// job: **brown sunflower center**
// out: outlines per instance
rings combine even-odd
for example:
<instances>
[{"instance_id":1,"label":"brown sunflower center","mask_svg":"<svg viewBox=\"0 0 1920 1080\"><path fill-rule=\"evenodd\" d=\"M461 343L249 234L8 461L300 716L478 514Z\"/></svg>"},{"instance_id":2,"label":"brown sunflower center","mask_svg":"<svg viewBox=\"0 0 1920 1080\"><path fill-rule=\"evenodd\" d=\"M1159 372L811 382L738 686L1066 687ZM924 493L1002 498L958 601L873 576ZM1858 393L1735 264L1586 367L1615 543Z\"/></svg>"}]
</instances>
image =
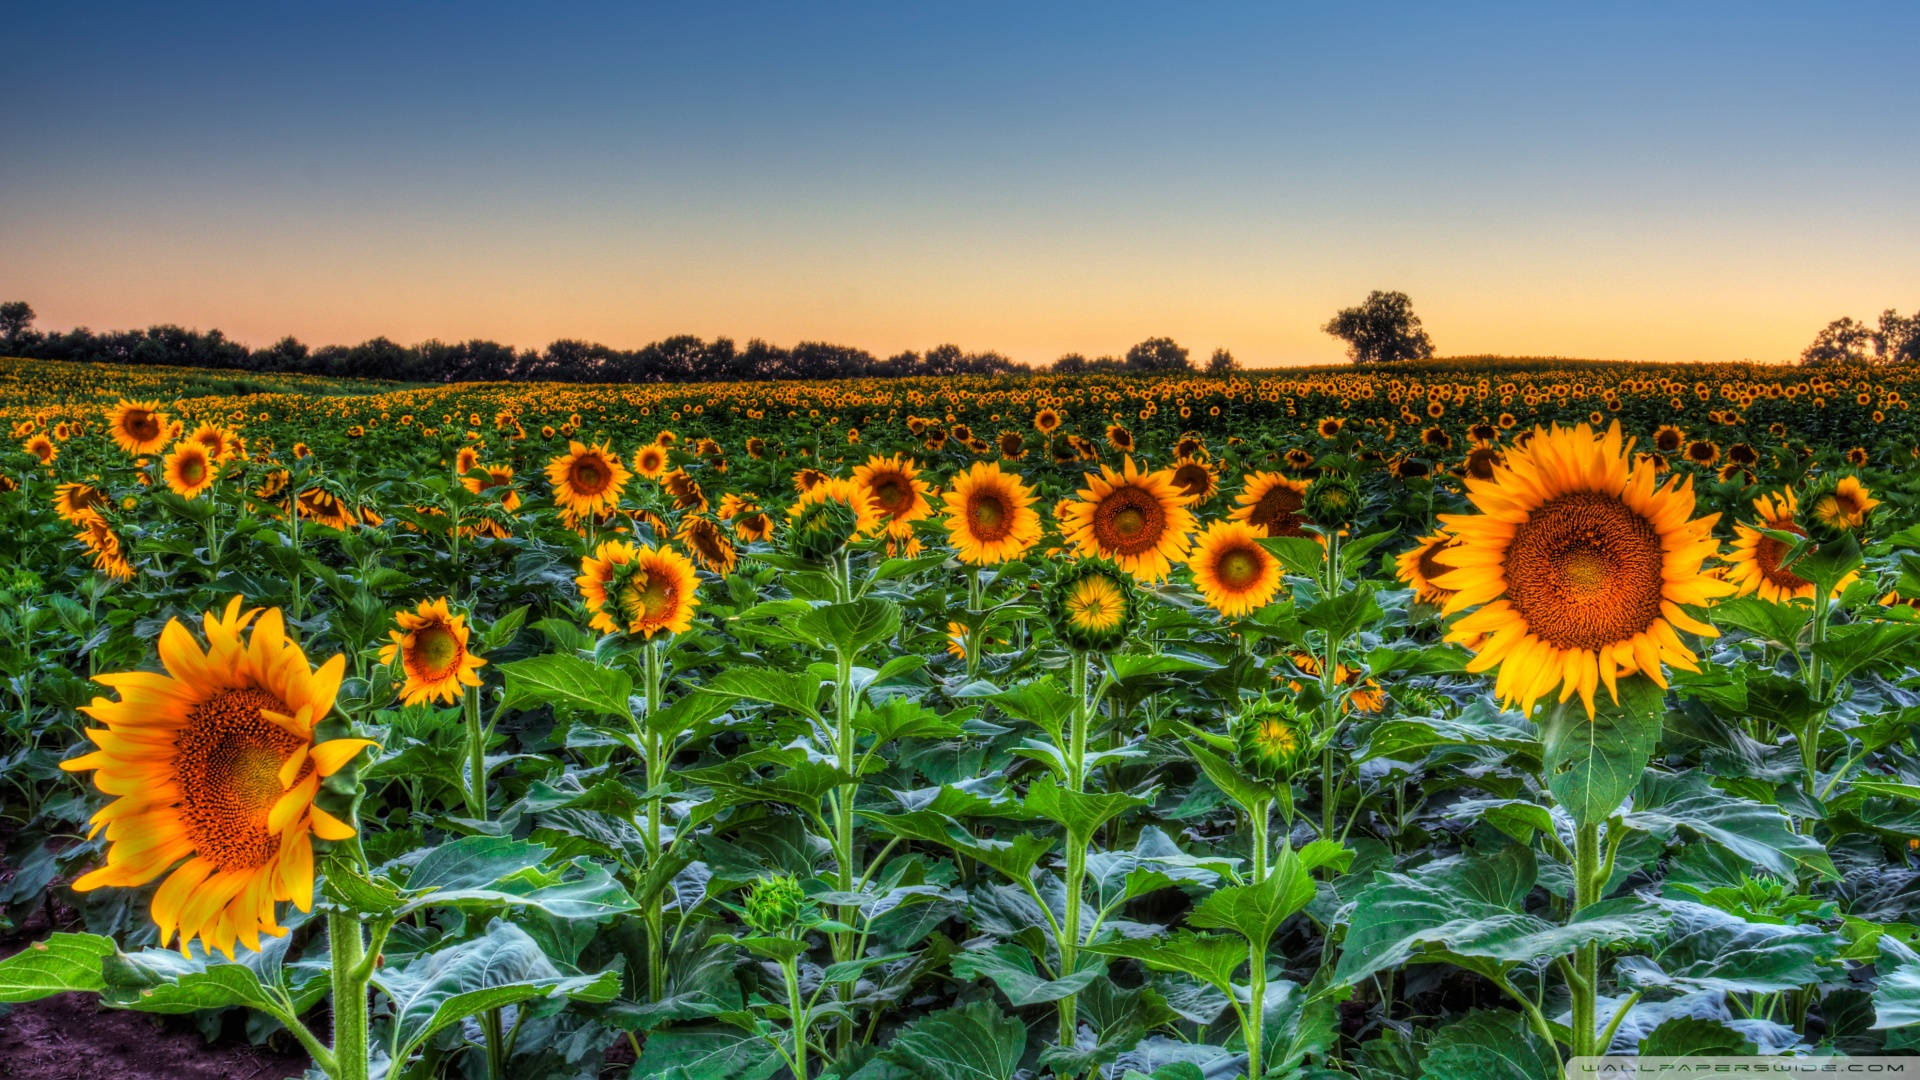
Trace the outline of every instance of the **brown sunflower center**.
<instances>
[{"instance_id":1,"label":"brown sunflower center","mask_svg":"<svg viewBox=\"0 0 1920 1080\"><path fill-rule=\"evenodd\" d=\"M582 458L574 462L569 470L568 477L570 484L578 494L590 496L598 494L607 488L611 474L597 458Z\"/></svg>"},{"instance_id":2,"label":"brown sunflower center","mask_svg":"<svg viewBox=\"0 0 1920 1080\"><path fill-rule=\"evenodd\" d=\"M143 409L128 410L124 420L124 430L134 441L149 442L159 437L161 431L157 416L153 412Z\"/></svg>"},{"instance_id":3,"label":"brown sunflower center","mask_svg":"<svg viewBox=\"0 0 1920 1080\"><path fill-rule=\"evenodd\" d=\"M1302 535L1299 526L1301 519L1295 513L1305 505L1302 494L1285 483L1276 483L1255 502L1249 517L1249 523L1265 528L1272 536L1291 535Z\"/></svg>"},{"instance_id":4,"label":"brown sunflower center","mask_svg":"<svg viewBox=\"0 0 1920 1080\"><path fill-rule=\"evenodd\" d=\"M1136 487L1124 487L1115 490L1099 503L1094 513L1093 532L1102 547L1123 555L1132 555L1155 548L1166 529L1165 510L1153 495Z\"/></svg>"},{"instance_id":5,"label":"brown sunflower center","mask_svg":"<svg viewBox=\"0 0 1920 1080\"><path fill-rule=\"evenodd\" d=\"M1205 495L1211 487L1211 477L1205 467L1189 463L1178 467L1171 478L1184 494L1191 496Z\"/></svg>"},{"instance_id":6,"label":"brown sunflower center","mask_svg":"<svg viewBox=\"0 0 1920 1080\"><path fill-rule=\"evenodd\" d=\"M871 486L872 499L881 510L890 516L896 515L908 509L910 502L910 487L905 484L902 478L896 475L890 475L881 478Z\"/></svg>"},{"instance_id":7,"label":"brown sunflower center","mask_svg":"<svg viewBox=\"0 0 1920 1080\"><path fill-rule=\"evenodd\" d=\"M1423 547L1416 561L1416 565L1422 577L1430 583L1434 578L1450 572L1453 568L1442 564L1437 559L1438 553L1452 546L1451 542L1430 544Z\"/></svg>"},{"instance_id":8,"label":"brown sunflower center","mask_svg":"<svg viewBox=\"0 0 1920 1080\"><path fill-rule=\"evenodd\" d=\"M197 484L203 480L206 474L206 463L204 459L196 457L190 457L182 462L180 472L182 480L188 484Z\"/></svg>"},{"instance_id":9,"label":"brown sunflower center","mask_svg":"<svg viewBox=\"0 0 1920 1080\"><path fill-rule=\"evenodd\" d=\"M432 680L441 679L452 673L462 658L464 649L451 627L437 623L415 631L412 653L415 668L426 678Z\"/></svg>"},{"instance_id":10,"label":"brown sunflower center","mask_svg":"<svg viewBox=\"0 0 1920 1080\"><path fill-rule=\"evenodd\" d=\"M269 810L284 791L278 774L285 761L301 744L301 739L261 716L261 710L292 713L286 704L263 690L248 688L222 691L192 709L175 741L174 776L180 790L181 821L196 852L224 871L239 871L263 867L278 851L280 841L266 830ZM303 765L302 778L313 766Z\"/></svg>"},{"instance_id":11,"label":"brown sunflower center","mask_svg":"<svg viewBox=\"0 0 1920 1080\"><path fill-rule=\"evenodd\" d=\"M1004 498L994 493L976 494L969 497L966 506L967 521L975 539L982 541L996 541L1006 536L1010 530L1011 508Z\"/></svg>"},{"instance_id":12,"label":"brown sunflower center","mask_svg":"<svg viewBox=\"0 0 1920 1080\"><path fill-rule=\"evenodd\" d=\"M1627 641L1646 630L1661 614L1664 557L1661 539L1652 524L1617 498L1592 491L1563 495L1541 505L1518 527L1508 548L1504 566L1510 600L1532 634L1561 649L1591 650Z\"/></svg>"},{"instance_id":13,"label":"brown sunflower center","mask_svg":"<svg viewBox=\"0 0 1920 1080\"><path fill-rule=\"evenodd\" d=\"M1481 448L1469 453L1466 462L1467 473L1476 479L1489 480L1493 475L1493 469L1499 460L1499 453L1491 449Z\"/></svg>"},{"instance_id":14,"label":"brown sunflower center","mask_svg":"<svg viewBox=\"0 0 1920 1080\"><path fill-rule=\"evenodd\" d=\"M1782 567L1782 561L1788 549L1788 544L1762 533L1755 548L1755 561L1762 575L1772 584L1783 589L1794 591L1810 586L1811 583ZM1804 536L1805 532L1789 519L1776 519L1765 524L1766 528Z\"/></svg>"}]
</instances>

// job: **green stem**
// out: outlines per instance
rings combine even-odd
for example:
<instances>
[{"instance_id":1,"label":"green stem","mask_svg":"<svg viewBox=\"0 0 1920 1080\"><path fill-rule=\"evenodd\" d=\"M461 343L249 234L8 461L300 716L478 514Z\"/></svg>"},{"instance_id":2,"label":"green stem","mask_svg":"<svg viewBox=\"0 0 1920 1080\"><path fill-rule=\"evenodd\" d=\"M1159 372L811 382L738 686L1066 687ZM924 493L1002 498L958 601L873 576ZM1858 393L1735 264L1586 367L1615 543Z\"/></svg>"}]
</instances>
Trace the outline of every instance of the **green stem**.
<instances>
[{"instance_id":1,"label":"green stem","mask_svg":"<svg viewBox=\"0 0 1920 1080\"><path fill-rule=\"evenodd\" d=\"M469 765L467 793L467 808L470 817L483 822L487 817L487 770L485 762L486 737L482 728L479 692L477 687L467 687L464 691L462 704L467 736Z\"/></svg>"},{"instance_id":2,"label":"green stem","mask_svg":"<svg viewBox=\"0 0 1920 1080\"><path fill-rule=\"evenodd\" d=\"M1572 1001L1571 1035L1574 1056L1591 1056L1596 1054L1596 1000L1598 992L1598 943L1589 943L1578 947L1575 960L1576 977L1569 985ZM1601 850L1598 823L1581 824L1576 831L1573 916L1599 901L1600 890L1604 887L1600 866Z\"/></svg>"},{"instance_id":3,"label":"green stem","mask_svg":"<svg viewBox=\"0 0 1920 1080\"><path fill-rule=\"evenodd\" d=\"M369 1080L368 1013L365 977L362 973L364 946L361 927L356 916L349 912L329 911L327 917L330 953L333 1026L333 1080Z\"/></svg>"},{"instance_id":4,"label":"green stem","mask_svg":"<svg viewBox=\"0 0 1920 1080\"><path fill-rule=\"evenodd\" d=\"M1824 643L1831 609L1831 599L1826 589L1816 586L1809 658L1803 669L1814 708L1800 740L1803 763L1803 782L1805 794L1814 798L1817 781L1819 747L1826 720L1825 672L1818 646Z\"/></svg>"},{"instance_id":5,"label":"green stem","mask_svg":"<svg viewBox=\"0 0 1920 1080\"><path fill-rule=\"evenodd\" d=\"M1254 834L1251 883L1258 884L1264 881L1268 875L1268 862L1270 846L1269 835L1271 800L1261 799L1251 808L1252 830Z\"/></svg>"},{"instance_id":6,"label":"green stem","mask_svg":"<svg viewBox=\"0 0 1920 1080\"><path fill-rule=\"evenodd\" d=\"M1263 1072L1262 1062L1264 1035L1264 1000L1267 984L1264 944L1249 939L1249 959L1250 999L1243 1032L1248 1052L1248 1075L1251 1080L1259 1080Z\"/></svg>"},{"instance_id":7,"label":"green stem","mask_svg":"<svg viewBox=\"0 0 1920 1080\"><path fill-rule=\"evenodd\" d=\"M1058 942L1060 954L1060 978L1068 977L1076 971L1078 950L1081 943L1080 929L1088 837L1079 836L1069 829L1067 836L1064 921ZM1076 793L1084 791L1086 750L1092 719L1089 692L1091 657L1085 650L1072 653L1072 689L1074 705L1070 720L1066 751L1068 788ZM1077 1033L1077 995L1069 995L1059 1002L1059 1041L1064 1048L1075 1045Z\"/></svg>"},{"instance_id":8,"label":"green stem","mask_svg":"<svg viewBox=\"0 0 1920 1080\"><path fill-rule=\"evenodd\" d=\"M859 875L854 834L854 808L858 784L854 782L837 786L833 803L834 827L833 845L838 873L837 889L843 893L852 893ZM835 749L840 769L851 775L857 767L853 725L854 695L852 685L853 657L836 649L836 724ZM853 935L845 930L832 935L832 952L837 963L853 959ZM844 1055L851 1043L853 1024L850 1015L836 1026L837 1049ZM837 996L849 1007L856 988L853 979L839 983ZM837 917L844 925L852 926L857 910L849 905L839 905Z\"/></svg>"},{"instance_id":9,"label":"green stem","mask_svg":"<svg viewBox=\"0 0 1920 1080\"><path fill-rule=\"evenodd\" d=\"M661 643L651 640L645 648L645 714L641 723L649 797L647 813L648 858L655 865L665 857L662 841L663 798L657 793L666 780L665 746L649 721L658 708L664 673L664 662ZM655 882L656 888L647 900L645 914L648 944L648 984L650 1000L660 1001L665 992L663 883Z\"/></svg>"},{"instance_id":10,"label":"green stem","mask_svg":"<svg viewBox=\"0 0 1920 1080\"><path fill-rule=\"evenodd\" d=\"M802 1003L797 971L797 960L790 959L780 962L788 997L789 1021L793 1035L792 1066L795 1080L808 1080L807 1054L808 1050L806 1016L809 1011Z\"/></svg>"}]
</instances>

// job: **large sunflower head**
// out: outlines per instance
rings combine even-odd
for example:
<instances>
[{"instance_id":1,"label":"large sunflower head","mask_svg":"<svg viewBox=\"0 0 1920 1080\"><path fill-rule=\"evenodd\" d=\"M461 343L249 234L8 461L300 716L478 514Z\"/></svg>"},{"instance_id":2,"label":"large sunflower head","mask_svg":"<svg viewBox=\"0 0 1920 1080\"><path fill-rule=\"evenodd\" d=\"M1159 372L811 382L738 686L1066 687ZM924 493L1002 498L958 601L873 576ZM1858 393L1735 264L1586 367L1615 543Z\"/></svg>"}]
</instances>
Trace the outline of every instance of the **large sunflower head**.
<instances>
[{"instance_id":1,"label":"large sunflower head","mask_svg":"<svg viewBox=\"0 0 1920 1080\"><path fill-rule=\"evenodd\" d=\"M1031 508L1036 498L1018 474L1002 470L997 462L978 462L953 477L950 490L943 497L945 512L944 525L960 560L973 565L994 565L1021 557L1041 536L1039 513Z\"/></svg>"},{"instance_id":2,"label":"large sunflower head","mask_svg":"<svg viewBox=\"0 0 1920 1080\"><path fill-rule=\"evenodd\" d=\"M1188 560L1195 584L1209 605L1227 617L1243 616L1270 603L1281 588L1282 572L1279 560L1259 544L1259 533L1242 521L1216 520L1200 535Z\"/></svg>"},{"instance_id":3,"label":"large sunflower head","mask_svg":"<svg viewBox=\"0 0 1920 1080\"><path fill-rule=\"evenodd\" d=\"M1088 486L1078 491L1079 498L1067 504L1061 523L1063 535L1083 556L1110 559L1138 580L1155 581L1166 577L1174 560L1185 557L1196 521L1167 471L1142 472L1128 456L1120 473L1102 465L1101 474L1085 474Z\"/></svg>"},{"instance_id":4,"label":"large sunflower head","mask_svg":"<svg viewBox=\"0 0 1920 1080\"><path fill-rule=\"evenodd\" d=\"M1260 530L1267 537L1292 536L1306 536L1303 525L1307 522L1300 512L1304 509L1307 483L1289 478L1278 472L1258 472L1245 477L1231 516Z\"/></svg>"},{"instance_id":5,"label":"large sunflower head","mask_svg":"<svg viewBox=\"0 0 1920 1080\"><path fill-rule=\"evenodd\" d=\"M170 432L171 419L160 411L160 402L122 400L109 411L107 419L112 438L122 450L131 455L152 454L162 449Z\"/></svg>"},{"instance_id":6,"label":"large sunflower head","mask_svg":"<svg viewBox=\"0 0 1920 1080\"><path fill-rule=\"evenodd\" d=\"M631 475L608 444L587 445L570 440L568 452L552 460L547 467L547 476L554 490L554 499L563 509L575 515L596 515L613 509L618 503L623 489Z\"/></svg>"},{"instance_id":7,"label":"large sunflower head","mask_svg":"<svg viewBox=\"0 0 1920 1080\"><path fill-rule=\"evenodd\" d=\"M94 676L119 693L118 701L98 697L83 711L104 726L86 733L100 749L62 763L67 771L94 770L94 785L116 799L92 817L96 833L104 826L109 844L105 865L77 879L74 889L141 886L172 870L153 897L151 910L163 946L178 933L182 952L194 938L230 957L236 940L257 951L262 934L283 935L274 907L287 899L307 911L313 898L313 840L345 840L355 829L314 802L322 780L342 769L371 743L363 738L316 741L315 728L331 712L345 667L345 656L335 656L316 669L287 636L279 609L243 611L236 596L223 613L204 615L205 650L179 620L170 621L159 636L159 655L166 673L130 672Z\"/></svg>"},{"instance_id":8,"label":"large sunflower head","mask_svg":"<svg viewBox=\"0 0 1920 1080\"><path fill-rule=\"evenodd\" d=\"M651 638L657 633L674 634L691 627L693 609L700 603L696 594L698 578L692 562L665 544L657 548L620 541L606 541L584 559L576 581L591 617L590 626L605 633L626 633Z\"/></svg>"},{"instance_id":9,"label":"large sunflower head","mask_svg":"<svg viewBox=\"0 0 1920 1080\"><path fill-rule=\"evenodd\" d=\"M889 457L874 455L853 471L853 481L865 494L874 509L888 525L901 525L929 517L932 513L927 484L919 478L920 471L915 461L900 455Z\"/></svg>"},{"instance_id":10,"label":"large sunflower head","mask_svg":"<svg viewBox=\"0 0 1920 1080\"><path fill-rule=\"evenodd\" d=\"M1453 545L1455 539L1445 532L1437 532L1422 537L1414 547L1396 556L1396 579L1412 587L1416 601L1436 605L1444 604L1452 595L1451 591L1434 584L1435 579L1452 570L1437 559L1438 553Z\"/></svg>"},{"instance_id":11,"label":"large sunflower head","mask_svg":"<svg viewBox=\"0 0 1920 1080\"><path fill-rule=\"evenodd\" d=\"M1070 563L1051 582L1046 593L1046 612L1056 638L1070 649L1081 652L1108 652L1122 646L1138 621L1138 596L1131 579L1108 559L1085 559Z\"/></svg>"},{"instance_id":12,"label":"large sunflower head","mask_svg":"<svg viewBox=\"0 0 1920 1080\"><path fill-rule=\"evenodd\" d=\"M1455 593L1444 605L1448 613L1478 608L1455 622L1449 639L1478 649L1469 671L1500 667L1495 692L1528 713L1540 697L1559 686L1561 702L1577 694L1592 717L1595 687L1603 685L1617 698L1617 679L1638 671L1664 687L1663 663L1694 671L1697 659L1675 631L1715 636L1713 627L1686 614L1683 605L1704 605L1734 588L1701 570L1718 549L1711 531L1718 514L1695 519L1691 481L1656 487L1653 469L1644 463L1633 465L1617 422L1600 436L1586 425L1536 430L1532 439L1513 451L1491 481L1465 481L1478 515L1442 515L1441 519L1458 542L1433 557L1451 570L1434 583Z\"/></svg>"},{"instance_id":13,"label":"large sunflower head","mask_svg":"<svg viewBox=\"0 0 1920 1080\"><path fill-rule=\"evenodd\" d=\"M1271 783L1288 781L1306 761L1311 747L1311 730L1289 699L1275 700L1264 698L1242 710L1230 726L1230 734L1235 742L1235 761L1249 777Z\"/></svg>"},{"instance_id":14,"label":"large sunflower head","mask_svg":"<svg viewBox=\"0 0 1920 1080\"><path fill-rule=\"evenodd\" d=\"M216 460L203 443L189 439L178 442L164 460L164 475L168 488L183 499L194 499L211 488L218 477Z\"/></svg>"},{"instance_id":15,"label":"large sunflower head","mask_svg":"<svg viewBox=\"0 0 1920 1080\"><path fill-rule=\"evenodd\" d=\"M451 704L463 694L463 687L482 685L476 671L488 661L470 653L467 617L450 612L447 597L420 602L413 612L401 612L395 617L399 628L389 632L390 643L382 647L379 660L389 664L399 658L406 678L402 691L403 704L411 705L430 699Z\"/></svg>"}]
</instances>

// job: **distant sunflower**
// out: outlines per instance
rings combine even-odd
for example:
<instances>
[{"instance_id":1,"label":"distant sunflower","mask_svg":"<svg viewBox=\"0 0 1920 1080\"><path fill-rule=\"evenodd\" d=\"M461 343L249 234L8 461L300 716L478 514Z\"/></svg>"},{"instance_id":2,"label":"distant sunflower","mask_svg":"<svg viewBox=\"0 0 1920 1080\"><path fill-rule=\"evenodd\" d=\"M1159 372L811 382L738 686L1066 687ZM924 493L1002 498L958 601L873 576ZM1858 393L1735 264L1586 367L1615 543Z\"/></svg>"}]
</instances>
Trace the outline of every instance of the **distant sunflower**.
<instances>
[{"instance_id":1,"label":"distant sunflower","mask_svg":"<svg viewBox=\"0 0 1920 1080\"><path fill-rule=\"evenodd\" d=\"M184 499L193 499L210 489L217 478L216 461L203 443L189 439L176 444L165 458L164 475L168 488Z\"/></svg>"},{"instance_id":2,"label":"distant sunflower","mask_svg":"<svg viewBox=\"0 0 1920 1080\"><path fill-rule=\"evenodd\" d=\"M1709 466L1717 462L1720 456L1720 449L1717 444L1709 440L1694 440L1687 445L1685 455L1688 461L1696 465Z\"/></svg>"},{"instance_id":3,"label":"distant sunflower","mask_svg":"<svg viewBox=\"0 0 1920 1080\"><path fill-rule=\"evenodd\" d=\"M1172 480L1176 488L1195 505L1205 504L1218 490L1218 468L1203 458L1183 455L1178 457L1170 467Z\"/></svg>"},{"instance_id":4,"label":"distant sunflower","mask_svg":"<svg viewBox=\"0 0 1920 1080\"><path fill-rule=\"evenodd\" d=\"M1139 581L1154 581L1165 577L1175 559L1184 557L1190 548L1189 536L1196 522L1166 471L1142 472L1128 455L1120 473L1102 465L1100 474L1086 473L1087 486L1078 492L1079 498L1067 504L1061 521L1062 535L1084 556L1111 559Z\"/></svg>"},{"instance_id":5,"label":"distant sunflower","mask_svg":"<svg viewBox=\"0 0 1920 1080\"><path fill-rule=\"evenodd\" d=\"M179 620L170 620L159 637L159 655L167 674L142 671L96 675L94 680L119 692L118 701L97 697L82 711L105 726L86 733L101 749L60 763L68 771L94 770L95 786L118 798L90 819L109 841L106 864L73 882L79 892L104 886L137 887L173 870L151 899L151 912L164 946L178 934L183 952L194 938L232 958L236 941L258 951L261 935L283 936L274 907L283 900L309 911L314 891L313 839L342 841L355 835L354 827L314 803L322 780L342 769L372 743L356 737L315 742L315 725L331 713L346 663L337 655L313 670L301 649L287 638L279 609L243 611L236 596L221 615L204 615L205 651Z\"/></svg>"},{"instance_id":6,"label":"distant sunflower","mask_svg":"<svg viewBox=\"0 0 1920 1080\"><path fill-rule=\"evenodd\" d=\"M500 507L509 514L518 510L523 503L515 487L515 470L509 465L480 464L476 469L485 475L481 477L463 476L462 485L473 494L492 494L498 499ZM470 468L467 472L477 471Z\"/></svg>"},{"instance_id":7,"label":"distant sunflower","mask_svg":"<svg viewBox=\"0 0 1920 1080\"><path fill-rule=\"evenodd\" d=\"M1440 516L1459 543L1436 553L1435 560L1453 569L1434 582L1455 592L1443 608L1448 614L1478 607L1454 623L1449 639L1478 648L1470 672L1500 666L1495 692L1529 714L1538 699L1558 685L1562 702L1577 694L1592 717L1594 689L1602 684L1617 697L1617 678L1638 671L1664 687L1663 663L1695 671L1696 658L1674 631L1716 636L1715 628L1683 612L1682 605L1704 605L1734 589L1701 569L1718 548L1711 531L1718 514L1695 519L1691 481L1656 488L1653 470L1646 464L1629 466L1628 448L1616 422L1601 436L1586 425L1535 430L1534 438L1514 451L1492 481L1466 480L1469 498L1481 514Z\"/></svg>"},{"instance_id":8,"label":"distant sunflower","mask_svg":"<svg viewBox=\"0 0 1920 1080\"><path fill-rule=\"evenodd\" d=\"M1269 604L1281 588L1282 572L1278 559L1260 545L1258 532L1244 522L1216 519L1198 538L1188 562L1196 586L1209 605L1225 616L1234 617L1246 615Z\"/></svg>"},{"instance_id":9,"label":"distant sunflower","mask_svg":"<svg viewBox=\"0 0 1920 1080\"><path fill-rule=\"evenodd\" d=\"M734 530L741 540L749 543L764 541L771 537L773 530L773 519L765 512L756 508L742 512L732 519L731 524Z\"/></svg>"},{"instance_id":10,"label":"distant sunflower","mask_svg":"<svg viewBox=\"0 0 1920 1080\"><path fill-rule=\"evenodd\" d=\"M189 441L198 443L205 448L212 460L216 462L223 461L234 453L236 435L224 428L210 422L203 422L188 437Z\"/></svg>"},{"instance_id":11,"label":"distant sunflower","mask_svg":"<svg viewBox=\"0 0 1920 1080\"><path fill-rule=\"evenodd\" d=\"M1043 434L1050 435L1060 427L1061 421L1060 415L1054 408L1042 408L1035 415L1033 423L1036 430Z\"/></svg>"},{"instance_id":12,"label":"distant sunflower","mask_svg":"<svg viewBox=\"0 0 1920 1080\"><path fill-rule=\"evenodd\" d=\"M488 662L469 651L469 631L465 616L452 613L445 598L421 601L413 612L399 612L395 618L400 628L389 632L390 642L378 653L382 663L390 664L399 657L407 680L402 689L402 703L409 706L431 699L450 704L461 698L464 686L478 687L482 684L475 671Z\"/></svg>"},{"instance_id":13,"label":"distant sunflower","mask_svg":"<svg viewBox=\"0 0 1920 1080\"><path fill-rule=\"evenodd\" d=\"M602 542L594 553L584 559L576 582L591 616L590 627L606 633L624 633L651 638L657 633L675 634L690 629L693 610L700 603L696 594L698 579L694 566L686 557L666 545L656 548L618 540Z\"/></svg>"},{"instance_id":14,"label":"distant sunflower","mask_svg":"<svg viewBox=\"0 0 1920 1080\"><path fill-rule=\"evenodd\" d=\"M612 510L618 503L623 489L631 474L606 443L590 446L570 440L568 452L552 460L547 467L547 476L554 490L554 501L565 510L577 515L593 515Z\"/></svg>"},{"instance_id":15,"label":"distant sunflower","mask_svg":"<svg viewBox=\"0 0 1920 1080\"><path fill-rule=\"evenodd\" d=\"M44 465L53 463L58 457L59 451L57 446L50 437L43 433L35 433L27 438L22 445L25 450L36 457L40 463Z\"/></svg>"},{"instance_id":16,"label":"distant sunflower","mask_svg":"<svg viewBox=\"0 0 1920 1080\"><path fill-rule=\"evenodd\" d=\"M1106 430L1106 437L1109 444L1115 449L1124 453L1131 453L1134 448L1134 440L1130 431L1121 424L1110 424Z\"/></svg>"},{"instance_id":17,"label":"distant sunflower","mask_svg":"<svg viewBox=\"0 0 1920 1080\"><path fill-rule=\"evenodd\" d=\"M110 431L115 442L122 450L131 455L154 454L163 448L170 432L171 420L162 412L158 401L144 401L122 400L111 409L107 418Z\"/></svg>"},{"instance_id":18,"label":"distant sunflower","mask_svg":"<svg viewBox=\"0 0 1920 1080\"><path fill-rule=\"evenodd\" d=\"M1231 513L1231 517L1262 530L1266 536L1305 536L1306 519L1301 513L1309 484L1291 479L1278 472L1259 472L1243 477L1241 493L1236 497L1236 507Z\"/></svg>"}]
</instances>

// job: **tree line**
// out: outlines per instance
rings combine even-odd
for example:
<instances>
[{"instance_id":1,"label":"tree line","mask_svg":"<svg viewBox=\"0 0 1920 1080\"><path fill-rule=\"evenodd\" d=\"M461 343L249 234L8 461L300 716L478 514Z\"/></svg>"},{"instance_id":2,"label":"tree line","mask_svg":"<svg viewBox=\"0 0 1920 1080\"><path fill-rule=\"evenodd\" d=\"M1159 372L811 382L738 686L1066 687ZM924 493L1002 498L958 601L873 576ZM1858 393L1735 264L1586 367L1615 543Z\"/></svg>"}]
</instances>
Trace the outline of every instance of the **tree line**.
<instances>
[{"instance_id":1,"label":"tree line","mask_svg":"<svg viewBox=\"0 0 1920 1080\"><path fill-rule=\"evenodd\" d=\"M1902 316L1896 309L1888 308L1880 316L1876 326L1848 317L1835 320L1822 329L1801 355L1801 363L1812 365L1849 362L1910 363L1920 362L1920 310L1909 316Z\"/></svg>"},{"instance_id":2,"label":"tree line","mask_svg":"<svg viewBox=\"0 0 1920 1080\"><path fill-rule=\"evenodd\" d=\"M529 381L640 383L925 376L1197 372L1222 375L1242 370L1230 350L1216 349L1202 366L1195 363L1188 349L1166 336L1141 341L1121 356L1090 357L1070 352L1043 368L1017 362L995 351L970 352L950 343L881 358L858 347L805 341L786 349L755 338L742 347L732 339L678 335L630 351L576 339L560 339L537 351L480 339L403 345L381 336L355 345L309 346L290 335L264 348L252 348L215 330L201 331L165 323L140 330L96 332L81 326L60 333L34 330L35 312L27 302L0 303L0 354L36 359L174 366L422 382ZM1322 330L1344 341L1355 363L1384 363L1433 357L1433 346L1405 293L1375 291L1360 305L1340 311Z\"/></svg>"}]
</instances>

